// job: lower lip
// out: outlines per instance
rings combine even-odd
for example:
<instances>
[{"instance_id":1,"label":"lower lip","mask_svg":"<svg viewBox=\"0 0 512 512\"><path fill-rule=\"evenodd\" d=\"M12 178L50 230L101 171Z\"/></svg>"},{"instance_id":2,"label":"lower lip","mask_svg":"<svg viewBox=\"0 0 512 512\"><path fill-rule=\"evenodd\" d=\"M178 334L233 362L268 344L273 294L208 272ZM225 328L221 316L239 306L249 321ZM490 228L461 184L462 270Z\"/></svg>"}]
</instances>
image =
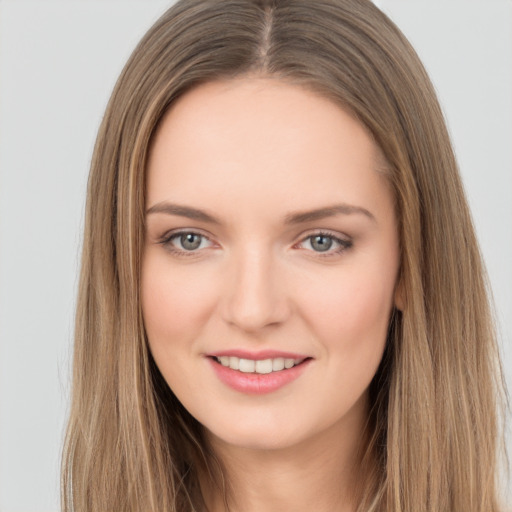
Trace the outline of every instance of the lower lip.
<instances>
[{"instance_id":1,"label":"lower lip","mask_svg":"<svg viewBox=\"0 0 512 512\"><path fill-rule=\"evenodd\" d=\"M248 373L241 372L222 365L212 358L208 358L212 367L221 381L233 389L243 393L258 395L274 392L295 380L302 374L311 361L311 359L306 360L292 368L266 374Z\"/></svg>"}]
</instances>

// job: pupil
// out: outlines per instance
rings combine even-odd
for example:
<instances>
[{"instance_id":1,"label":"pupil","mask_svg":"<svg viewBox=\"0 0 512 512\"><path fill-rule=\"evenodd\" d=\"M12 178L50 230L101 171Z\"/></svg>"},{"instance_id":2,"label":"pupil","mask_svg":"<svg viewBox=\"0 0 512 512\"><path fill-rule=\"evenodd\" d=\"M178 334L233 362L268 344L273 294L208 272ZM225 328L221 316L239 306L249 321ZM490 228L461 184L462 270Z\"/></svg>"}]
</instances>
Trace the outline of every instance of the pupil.
<instances>
[{"instance_id":1,"label":"pupil","mask_svg":"<svg viewBox=\"0 0 512 512\"><path fill-rule=\"evenodd\" d=\"M322 252L326 251L330 249L333 243L333 241L331 237L321 236L323 235L317 235L312 238L311 244L313 248L317 251Z\"/></svg>"},{"instance_id":2,"label":"pupil","mask_svg":"<svg viewBox=\"0 0 512 512\"><path fill-rule=\"evenodd\" d=\"M196 249L200 246L201 240L200 236L193 233L188 233L181 236L181 240L180 240L183 247L187 250L192 250Z\"/></svg>"}]
</instances>

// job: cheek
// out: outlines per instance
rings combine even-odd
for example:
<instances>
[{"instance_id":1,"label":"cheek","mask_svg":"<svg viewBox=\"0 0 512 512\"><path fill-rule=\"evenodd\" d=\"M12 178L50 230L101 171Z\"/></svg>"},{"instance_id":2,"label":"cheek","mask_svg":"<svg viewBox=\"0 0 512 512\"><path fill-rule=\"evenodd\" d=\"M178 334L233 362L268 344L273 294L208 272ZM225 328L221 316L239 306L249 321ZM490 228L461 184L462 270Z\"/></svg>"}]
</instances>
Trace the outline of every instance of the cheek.
<instances>
[{"instance_id":1,"label":"cheek","mask_svg":"<svg viewBox=\"0 0 512 512\"><path fill-rule=\"evenodd\" d=\"M330 357L352 362L378 364L385 344L393 301L394 280L392 275L383 279L383 273L376 267L373 272L370 266L362 268L354 268L331 277L328 283L317 281L315 285L308 288L308 293L302 293L302 306L303 316L322 342L324 349L330 353Z\"/></svg>"},{"instance_id":2,"label":"cheek","mask_svg":"<svg viewBox=\"0 0 512 512\"><path fill-rule=\"evenodd\" d=\"M157 366L170 387L184 404L190 402L190 398L201 392L200 381L196 379L198 368L194 365L202 359L197 357L200 352L200 343L202 331L216 303L214 296L215 286L211 279L205 279L200 270L194 273L195 278L191 280L190 270L187 266L171 265L165 255L149 253L143 260L141 290L142 309L145 328L150 350Z\"/></svg>"},{"instance_id":3,"label":"cheek","mask_svg":"<svg viewBox=\"0 0 512 512\"><path fill-rule=\"evenodd\" d=\"M158 345L172 345L168 349L194 338L198 329L209 315L215 304L214 294L215 286L211 279L201 279L201 275L196 275L194 279L190 280L190 272L178 266L170 266L167 259L158 255L147 255L143 263L142 282L142 307L145 326L151 347Z\"/></svg>"}]
</instances>

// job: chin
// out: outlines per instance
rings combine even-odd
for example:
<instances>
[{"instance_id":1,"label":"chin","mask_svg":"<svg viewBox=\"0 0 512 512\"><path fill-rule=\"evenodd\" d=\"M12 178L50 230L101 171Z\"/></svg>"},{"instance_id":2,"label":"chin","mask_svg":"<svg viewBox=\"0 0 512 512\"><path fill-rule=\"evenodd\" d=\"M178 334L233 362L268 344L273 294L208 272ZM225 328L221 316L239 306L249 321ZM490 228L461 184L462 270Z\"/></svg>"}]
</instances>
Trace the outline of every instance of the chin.
<instances>
[{"instance_id":1,"label":"chin","mask_svg":"<svg viewBox=\"0 0 512 512\"><path fill-rule=\"evenodd\" d=\"M208 436L214 447L218 444L235 448L249 450L277 450L290 448L299 444L307 440L312 435L308 428L298 430L290 427L294 426L290 420L285 423L268 421L249 421L238 423L234 420L228 424L224 424L207 427Z\"/></svg>"},{"instance_id":2,"label":"chin","mask_svg":"<svg viewBox=\"0 0 512 512\"><path fill-rule=\"evenodd\" d=\"M223 433L222 438L209 430L209 437L213 446L220 444L234 448L243 450L260 451L269 451L285 449L294 446L298 440L288 437L278 436L273 433L251 432L240 431L229 433Z\"/></svg>"}]
</instances>

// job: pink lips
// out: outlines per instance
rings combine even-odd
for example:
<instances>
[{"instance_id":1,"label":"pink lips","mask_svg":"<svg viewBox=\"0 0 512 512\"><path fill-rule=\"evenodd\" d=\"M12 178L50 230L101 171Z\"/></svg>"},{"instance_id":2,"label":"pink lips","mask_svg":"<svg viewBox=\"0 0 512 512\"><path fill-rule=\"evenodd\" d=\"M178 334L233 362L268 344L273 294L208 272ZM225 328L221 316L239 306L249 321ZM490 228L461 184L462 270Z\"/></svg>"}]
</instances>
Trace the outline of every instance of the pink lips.
<instances>
[{"instance_id":1,"label":"pink lips","mask_svg":"<svg viewBox=\"0 0 512 512\"><path fill-rule=\"evenodd\" d=\"M302 359L308 358L308 356L306 355L289 352L278 351L272 350L250 351L238 349L234 349L230 350L227 350L209 353L207 356L211 357L232 356L246 359L259 360L279 358Z\"/></svg>"},{"instance_id":2,"label":"pink lips","mask_svg":"<svg viewBox=\"0 0 512 512\"><path fill-rule=\"evenodd\" d=\"M303 372L312 360L310 357L299 354L286 352L280 352L267 350L256 352L250 352L242 350L229 350L206 354L212 368L215 372L217 376L224 384L237 391L250 394L264 394L274 392L298 378ZM231 356L245 359L258 360L281 358L288 359L300 359L304 361L291 368L273 372L268 374L246 373L224 366L215 359L224 356Z\"/></svg>"}]
</instances>

